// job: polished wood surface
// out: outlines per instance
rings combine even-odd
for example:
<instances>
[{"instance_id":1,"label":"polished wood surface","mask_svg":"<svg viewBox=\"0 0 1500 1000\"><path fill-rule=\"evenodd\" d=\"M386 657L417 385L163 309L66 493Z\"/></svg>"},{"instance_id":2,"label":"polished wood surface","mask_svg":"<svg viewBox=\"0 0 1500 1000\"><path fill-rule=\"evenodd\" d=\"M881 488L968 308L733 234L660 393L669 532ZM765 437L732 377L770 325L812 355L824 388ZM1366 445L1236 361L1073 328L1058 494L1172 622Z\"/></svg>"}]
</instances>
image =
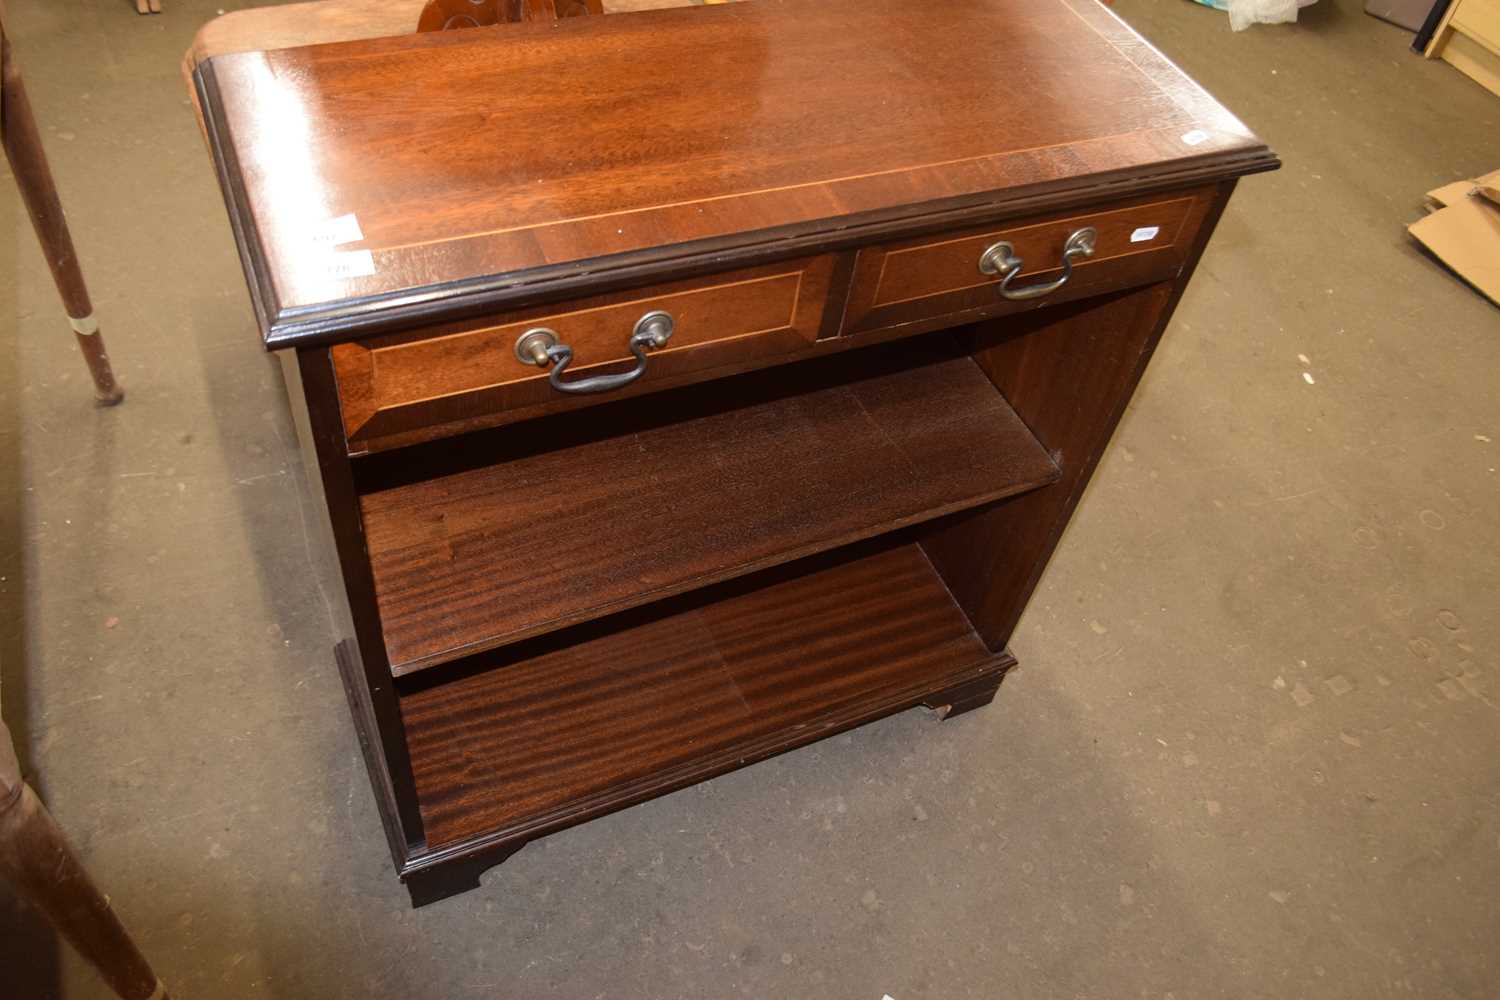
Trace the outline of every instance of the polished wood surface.
<instances>
[{"instance_id":1,"label":"polished wood surface","mask_svg":"<svg viewBox=\"0 0 1500 1000\"><path fill-rule=\"evenodd\" d=\"M384 474L416 480L365 494L360 502L387 653L398 675L1042 485L1056 477L1056 467L969 357L921 363L928 345L865 353L857 382L846 365L805 365L652 398L653 407L625 413L580 412L570 426L555 417L539 432L517 427L507 443L527 449L513 456L485 446L486 465L446 475L413 468L408 456L393 455ZM471 446L460 440L451 447L460 460Z\"/></svg>"},{"instance_id":2,"label":"polished wood surface","mask_svg":"<svg viewBox=\"0 0 1500 1000\"><path fill-rule=\"evenodd\" d=\"M967 228L863 249L575 300L560 314L557 306L545 306L338 344L331 349L339 374L341 401L352 454L365 454L507 423L536 418L883 341L1169 279L1177 275L1217 194L1213 188L1200 188L1171 197L1156 196L1105 203L1093 211L1026 216L1002 228ZM612 314L613 325L584 326L601 339L597 346L617 357L597 369L622 372L635 364L620 348L622 332L647 308L687 301L696 304L692 342L653 352L647 375L631 385L604 395L569 395L552 390L541 372L514 360L515 336L558 315L606 318L608 307L626 303L632 308ZM1064 286L1040 299L1014 301L998 294L999 278L979 273L976 262L985 246L1007 236L1028 255L1025 283L1050 280L1059 270L1046 264L1048 251L1055 257L1070 232L1089 223L1100 232L1098 252L1078 265ZM791 290L790 273L797 272L795 317L781 327L763 327L751 335L724 336L748 328L745 306L761 311Z\"/></svg>"},{"instance_id":3,"label":"polished wood surface","mask_svg":"<svg viewBox=\"0 0 1500 1000\"><path fill-rule=\"evenodd\" d=\"M636 365L627 345L636 321L648 311L663 310L672 314L676 327L666 347L652 351L640 385L724 363L725 359L774 358L806 348L821 332L834 259L824 256L569 302L565 310L543 307L505 314L478 326L458 324L334 346L331 351L337 373L345 427L351 442L449 422L484 413L544 404L565 397L548 384L548 370L520 361L513 350L518 337L533 327L547 327L575 351L564 377L569 382L602 373L625 371Z\"/></svg>"},{"instance_id":4,"label":"polished wood surface","mask_svg":"<svg viewBox=\"0 0 1500 1000\"><path fill-rule=\"evenodd\" d=\"M694 607L610 630L405 695L401 702L430 849L486 834L494 842L532 837L591 815L697 781L901 708L965 682L991 694L1010 657L992 652L981 642L918 547L910 544ZM964 702L946 697L945 708Z\"/></svg>"},{"instance_id":5,"label":"polished wood surface","mask_svg":"<svg viewBox=\"0 0 1500 1000\"><path fill-rule=\"evenodd\" d=\"M183 70L191 88L192 75L199 64L214 57L239 52L252 52L407 35L417 30L428 0L311 0L307 2L252 7L221 14L200 27L183 59ZM686 6L693 0L608 0L601 9L608 13ZM569 0L565 8L571 9L584 0Z\"/></svg>"},{"instance_id":6,"label":"polished wood surface","mask_svg":"<svg viewBox=\"0 0 1500 1000\"><path fill-rule=\"evenodd\" d=\"M345 601L330 603L336 635L353 638L354 651L340 656L340 667L360 737L375 749L370 776L392 854L398 865L412 847L421 843L422 836L405 739L384 646L352 467L341 422L334 371L327 349L280 353L279 357L315 506L302 525L319 583L324 593L342 593Z\"/></svg>"},{"instance_id":7,"label":"polished wood surface","mask_svg":"<svg viewBox=\"0 0 1500 1000\"><path fill-rule=\"evenodd\" d=\"M1050 304L1173 276L1181 266L1212 196L1211 187L1191 195L1145 198L1104 210L1056 213L1000 227L977 227L867 248L859 251L843 326L846 334L987 308L1006 302L999 292L1002 276L981 273L978 264L984 251L998 241L1008 242L1025 264L1014 285L1023 286L1052 281L1060 274L1062 249L1072 232L1092 226L1098 233L1094 255L1076 260L1066 284L1039 302Z\"/></svg>"},{"instance_id":8,"label":"polished wood surface","mask_svg":"<svg viewBox=\"0 0 1500 1000\"><path fill-rule=\"evenodd\" d=\"M212 58L233 53L264 51L407 35L419 29L432 4L423 0L314 0L222 12L199 29L181 62L181 69L202 128L206 131L195 75L198 65ZM689 5L694 0L612 0L605 6L597 0L528 0L527 17L510 20L551 19L562 16L622 12ZM481 0L480 7L493 7L498 18L500 0ZM446 19L425 30L440 30ZM466 5L471 0L453 0Z\"/></svg>"},{"instance_id":9,"label":"polished wood surface","mask_svg":"<svg viewBox=\"0 0 1500 1000\"><path fill-rule=\"evenodd\" d=\"M414 33L427 0L309 0L305 2L252 7L224 12L199 28L181 64L191 86L192 73L206 60L234 53L264 51L404 35Z\"/></svg>"},{"instance_id":10,"label":"polished wood surface","mask_svg":"<svg viewBox=\"0 0 1500 1000\"><path fill-rule=\"evenodd\" d=\"M1009 226L972 228L864 248L846 273L830 254L573 301L564 310L544 306L333 346L346 432L355 453L383 447L385 441L437 437L496 422L486 418L510 410L554 412L596 404L613 397L569 397L548 386L546 371L519 361L512 350L517 337L534 326L552 327L577 353L567 378L627 370L636 364L625 345L634 323L647 310L666 309L679 323L669 347L651 352L648 370L631 394L717 375L815 354L816 339L921 324L937 318L952 324L1172 278L1181 267L1215 192L1209 187L1183 195L1132 199L1089 212L1064 212L1022 219ZM986 246L1006 239L1027 263L1020 284L1052 280L1067 235L1085 225L1099 232L1095 254L1076 263L1068 283L1043 300L1011 302L998 294L999 277L981 274L976 263Z\"/></svg>"},{"instance_id":11,"label":"polished wood surface","mask_svg":"<svg viewBox=\"0 0 1500 1000\"><path fill-rule=\"evenodd\" d=\"M196 73L206 128L266 343L295 349L294 380L349 612L337 656L397 869L419 905L477 886L478 874L535 837L903 708L924 704L949 717L988 703L1011 663L1006 644L1096 466L1239 176L1276 167L1276 157L1216 103L1092 0L978 0L921 6L892 0L763 1L723 8L495 27L213 59ZM624 341L639 314L670 302L682 332L635 383L597 397L566 396L512 354L517 334L549 325L577 351L578 375L625 370ZM1044 297L1013 302L977 271L980 252L1004 238L1025 261L1022 286L1058 277L1062 242L1084 224L1098 229L1097 251ZM587 66L589 86L559 86Z\"/></svg>"},{"instance_id":12,"label":"polished wood surface","mask_svg":"<svg viewBox=\"0 0 1500 1000\"><path fill-rule=\"evenodd\" d=\"M1002 215L1014 205L1133 194L1141 190L1271 168L1276 160L1244 127L1093 0L977 0L949 19L902 0L759 0L755 3L526 24L215 58L199 69L205 113L269 344L307 343L431 315L572 293L580 282L639 281L670 267L734 266L739 255L790 255L803 245L850 241L961 208ZM363 236L330 252L320 229L326 220L353 213ZM556 86L587 66L591 87Z\"/></svg>"},{"instance_id":13,"label":"polished wood surface","mask_svg":"<svg viewBox=\"0 0 1500 1000\"><path fill-rule=\"evenodd\" d=\"M1043 495L1020 497L1005 506L950 519L925 533L923 546L982 635L993 647L1007 643L1049 560L1142 375L1234 186L1232 181L1220 186L1204 226L1189 249L1188 264L1178 280L1043 310L1008 321L977 324L966 332L975 360L1058 462L1063 477Z\"/></svg>"}]
</instances>

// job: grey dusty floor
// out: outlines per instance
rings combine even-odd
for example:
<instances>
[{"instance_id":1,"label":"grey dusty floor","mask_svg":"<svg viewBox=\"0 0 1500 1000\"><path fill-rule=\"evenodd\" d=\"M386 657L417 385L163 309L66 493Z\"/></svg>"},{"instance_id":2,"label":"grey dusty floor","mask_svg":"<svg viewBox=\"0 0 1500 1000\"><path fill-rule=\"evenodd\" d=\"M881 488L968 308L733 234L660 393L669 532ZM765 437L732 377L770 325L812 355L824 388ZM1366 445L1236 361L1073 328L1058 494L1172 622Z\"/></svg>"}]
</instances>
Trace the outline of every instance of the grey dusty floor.
<instances>
[{"instance_id":1,"label":"grey dusty floor","mask_svg":"<svg viewBox=\"0 0 1500 1000\"><path fill-rule=\"evenodd\" d=\"M1500 313L1415 249L1403 233L1429 187L1500 166L1500 101L1451 69L1410 55L1408 33L1364 16L1355 0L1319 0L1298 25L1229 33L1226 16L1183 2L1120 1L1116 8L1278 148L1286 169L1243 182L1155 363L1013 644L1022 664L993 707L945 725L918 711L541 841L489 874L482 890L414 913L393 876L333 667L329 608L311 580L300 516L303 487L277 372L259 349L223 210L177 71L177 58L216 3L167 0L165 15L138 19L125 0L10 0L16 41L128 401L98 412L12 185L0 183L0 641L5 707L47 799L178 998L777 998L1492 997L1500 994ZM8 935L0 995L103 998L96 979L42 934Z\"/></svg>"}]
</instances>

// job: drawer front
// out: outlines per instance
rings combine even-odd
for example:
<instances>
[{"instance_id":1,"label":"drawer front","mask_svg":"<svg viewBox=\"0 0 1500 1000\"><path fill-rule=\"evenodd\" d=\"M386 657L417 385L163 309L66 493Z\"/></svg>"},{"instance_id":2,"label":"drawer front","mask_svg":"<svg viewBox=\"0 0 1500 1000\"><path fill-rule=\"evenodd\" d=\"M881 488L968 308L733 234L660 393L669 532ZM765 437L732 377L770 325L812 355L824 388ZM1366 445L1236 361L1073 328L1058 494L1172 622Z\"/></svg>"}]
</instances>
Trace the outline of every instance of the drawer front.
<instances>
[{"instance_id":1,"label":"drawer front","mask_svg":"<svg viewBox=\"0 0 1500 1000\"><path fill-rule=\"evenodd\" d=\"M445 327L337 345L331 349L346 432L352 445L381 438L419 439L486 425L486 418L521 408L565 409L690 380L693 371L776 358L808 348L822 333L834 258L821 256L518 311L475 325ZM518 339L534 328L547 328L573 353L559 380L569 384L600 375L630 373L638 364L628 345L638 320L656 310L670 314L673 326L670 338L661 348L647 348L645 371L625 388L585 395L561 392L549 383L550 368L522 361L515 352Z\"/></svg>"},{"instance_id":2,"label":"drawer front","mask_svg":"<svg viewBox=\"0 0 1500 1000\"><path fill-rule=\"evenodd\" d=\"M846 334L893 327L942 317L954 322L966 319L958 314L973 313L975 318L1172 277L1180 267L1210 201L1206 190L1143 199L1102 210L1011 222L893 243L859 251L843 327ZM1007 290L1018 293L1054 283L1064 275L1064 250L1070 238L1084 229L1094 230L1092 255L1075 254L1066 280L1046 295L1010 300L999 289L1015 258L1022 261ZM994 253L996 273L984 273L980 263L987 250L1002 242L1010 244L1010 256Z\"/></svg>"}]
</instances>

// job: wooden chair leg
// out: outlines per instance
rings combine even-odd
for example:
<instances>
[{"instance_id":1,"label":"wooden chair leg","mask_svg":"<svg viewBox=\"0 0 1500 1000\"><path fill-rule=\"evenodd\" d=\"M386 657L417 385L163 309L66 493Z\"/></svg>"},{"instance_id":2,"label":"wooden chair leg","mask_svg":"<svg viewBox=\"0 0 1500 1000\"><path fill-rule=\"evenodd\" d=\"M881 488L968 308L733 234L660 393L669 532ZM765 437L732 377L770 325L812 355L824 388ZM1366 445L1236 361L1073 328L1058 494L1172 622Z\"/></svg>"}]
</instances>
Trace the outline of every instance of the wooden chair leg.
<instances>
[{"instance_id":1,"label":"wooden chair leg","mask_svg":"<svg viewBox=\"0 0 1500 1000\"><path fill-rule=\"evenodd\" d=\"M9 42L0 28L0 114L0 138L77 339L95 385L97 404L110 407L122 401L124 393L114 376L76 255L18 66L11 57Z\"/></svg>"},{"instance_id":2,"label":"wooden chair leg","mask_svg":"<svg viewBox=\"0 0 1500 1000\"><path fill-rule=\"evenodd\" d=\"M111 989L124 1000L168 1000L168 994L126 932L119 919L78 860L62 832L30 787L22 783L8 730L0 722L0 877L11 885L19 895L45 914L56 929L94 966Z\"/></svg>"}]
</instances>

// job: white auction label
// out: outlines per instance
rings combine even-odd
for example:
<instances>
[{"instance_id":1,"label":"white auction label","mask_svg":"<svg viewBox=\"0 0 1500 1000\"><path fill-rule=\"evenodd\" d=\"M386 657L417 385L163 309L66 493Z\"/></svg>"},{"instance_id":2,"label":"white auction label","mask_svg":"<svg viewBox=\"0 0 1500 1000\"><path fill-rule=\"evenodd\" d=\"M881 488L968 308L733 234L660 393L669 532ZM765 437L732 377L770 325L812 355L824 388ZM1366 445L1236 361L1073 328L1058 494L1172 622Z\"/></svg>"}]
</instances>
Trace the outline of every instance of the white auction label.
<instances>
[{"instance_id":1,"label":"white auction label","mask_svg":"<svg viewBox=\"0 0 1500 1000\"><path fill-rule=\"evenodd\" d=\"M1130 236L1130 243L1136 243L1143 242L1152 240L1160 233L1160 226L1150 226L1135 229Z\"/></svg>"},{"instance_id":2,"label":"white auction label","mask_svg":"<svg viewBox=\"0 0 1500 1000\"><path fill-rule=\"evenodd\" d=\"M316 247L332 248L338 245L360 241L364 238L356 216L352 212L326 221L313 229L309 235L309 239Z\"/></svg>"},{"instance_id":3,"label":"white auction label","mask_svg":"<svg viewBox=\"0 0 1500 1000\"><path fill-rule=\"evenodd\" d=\"M344 251L327 253L316 258L316 264L328 278L346 279L374 275L376 271L372 253L367 249L357 251Z\"/></svg>"},{"instance_id":4,"label":"white auction label","mask_svg":"<svg viewBox=\"0 0 1500 1000\"><path fill-rule=\"evenodd\" d=\"M1205 131L1196 129L1184 134L1180 137L1182 142L1190 146L1195 146L1203 142L1209 138L1209 134Z\"/></svg>"}]
</instances>

